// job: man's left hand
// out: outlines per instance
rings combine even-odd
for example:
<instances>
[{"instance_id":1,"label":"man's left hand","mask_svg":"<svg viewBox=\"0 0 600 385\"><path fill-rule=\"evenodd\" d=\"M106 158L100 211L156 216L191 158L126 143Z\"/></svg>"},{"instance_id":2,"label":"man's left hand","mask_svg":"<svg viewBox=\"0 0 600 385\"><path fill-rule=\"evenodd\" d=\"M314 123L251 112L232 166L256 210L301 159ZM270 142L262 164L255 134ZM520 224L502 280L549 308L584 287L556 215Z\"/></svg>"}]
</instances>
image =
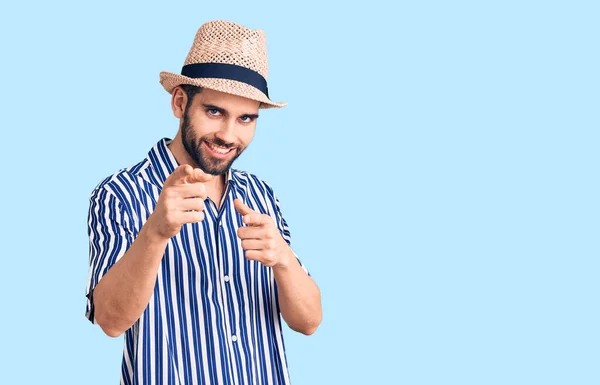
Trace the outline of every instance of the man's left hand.
<instances>
[{"instance_id":1,"label":"man's left hand","mask_svg":"<svg viewBox=\"0 0 600 385\"><path fill-rule=\"evenodd\" d=\"M290 252L291 250L279 231L273 218L269 215L260 213L255 211L250 208L239 199L235 199L234 204L235 208L243 217L243 221L247 226L240 227L237 232L238 237L242 240L242 247L245 251L246 258L250 260L255 260L267 266L273 267L286 265L290 259Z\"/></svg>"}]
</instances>

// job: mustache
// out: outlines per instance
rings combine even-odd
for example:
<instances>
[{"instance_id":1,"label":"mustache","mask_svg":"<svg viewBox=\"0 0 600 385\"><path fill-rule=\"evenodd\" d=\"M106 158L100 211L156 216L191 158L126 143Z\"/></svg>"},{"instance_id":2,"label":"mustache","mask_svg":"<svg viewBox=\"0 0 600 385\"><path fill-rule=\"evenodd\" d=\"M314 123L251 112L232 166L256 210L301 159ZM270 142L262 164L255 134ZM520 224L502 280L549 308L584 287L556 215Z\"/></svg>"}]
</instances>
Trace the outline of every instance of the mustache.
<instances>
[{"instance_id":1,"label":"mustache","mask_svg":"<svg viewBox=\"0 0 600 385\"><path fill-rule=\"evenodd\" d=\"M215 138L208 140L210 139L201 139L211 144L227 148L231 148L238 147L234 144L236 143L228 143L220 139L215 137Z\"/></svg>"}]
</instances>

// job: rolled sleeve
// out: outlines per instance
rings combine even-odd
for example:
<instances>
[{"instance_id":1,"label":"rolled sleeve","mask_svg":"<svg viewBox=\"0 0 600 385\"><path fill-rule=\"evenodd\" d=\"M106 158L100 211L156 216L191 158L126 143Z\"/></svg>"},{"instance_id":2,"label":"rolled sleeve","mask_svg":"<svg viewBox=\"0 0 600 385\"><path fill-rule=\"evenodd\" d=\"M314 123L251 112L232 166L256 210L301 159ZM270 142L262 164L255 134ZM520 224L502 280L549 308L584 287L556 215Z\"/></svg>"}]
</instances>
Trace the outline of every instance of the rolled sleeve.
<instances>
[{"instance_id":1,"label":"rolled sleeve","mask_svg":"<svg viewBox=\"0 0 600 385\"><path fill-rule=\"evenodd\" d=\"M87 299L86 316L95 325L93 294L94 289L101 279L107 272L125 253L131 245L133 239L132 234L127 227L127 218L122 206L115 196L103 187L99 187L92 192L90 199L90 205L88 215L89 254L89 273L86 294Z\"/></svg>"}]
</instances>

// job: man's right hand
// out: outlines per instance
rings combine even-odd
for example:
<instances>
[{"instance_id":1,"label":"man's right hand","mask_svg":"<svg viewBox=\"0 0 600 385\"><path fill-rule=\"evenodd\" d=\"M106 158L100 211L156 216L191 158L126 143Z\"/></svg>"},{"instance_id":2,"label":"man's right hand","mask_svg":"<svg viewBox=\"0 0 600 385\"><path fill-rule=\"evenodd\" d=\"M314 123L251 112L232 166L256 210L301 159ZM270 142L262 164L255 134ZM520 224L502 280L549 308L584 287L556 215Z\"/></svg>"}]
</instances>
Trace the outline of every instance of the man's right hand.
<instances>
[{"instance_id":1,"label":"man's right hand","mask_svg":"<svg viewBox=\"0 0 600 385\"><path fill-rule=\"evenodd\" d=\"M214 176L204 173L201 169L185 164L178 167L166 180L153 213L149 218L148 221L152 229L152 233L161 238L169 239L178 234L183 224L203 221L204 215L204 201L207 196L206 187L204 183L210 181Z\"/></svg>"}]
</instances>

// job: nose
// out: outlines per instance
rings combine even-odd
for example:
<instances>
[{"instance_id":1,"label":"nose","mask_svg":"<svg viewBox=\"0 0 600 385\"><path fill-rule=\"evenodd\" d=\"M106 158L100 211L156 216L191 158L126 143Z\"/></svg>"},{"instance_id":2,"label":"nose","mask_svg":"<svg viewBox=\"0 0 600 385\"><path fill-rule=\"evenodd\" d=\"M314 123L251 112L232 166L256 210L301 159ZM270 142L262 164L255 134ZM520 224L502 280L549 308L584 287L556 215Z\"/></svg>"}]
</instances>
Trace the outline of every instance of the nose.
<instances>
[{"instance_id":1,"label":"nose","mask_svg":"<svg viewBox=\"0 0 600 385\"><path fill-rule=\"evenodd\" d=\"M227 144L231 144L235 143L235 119L224 119L221 125L220 130L215 133L215 136Z\"/></svg>"}]
</instances>

